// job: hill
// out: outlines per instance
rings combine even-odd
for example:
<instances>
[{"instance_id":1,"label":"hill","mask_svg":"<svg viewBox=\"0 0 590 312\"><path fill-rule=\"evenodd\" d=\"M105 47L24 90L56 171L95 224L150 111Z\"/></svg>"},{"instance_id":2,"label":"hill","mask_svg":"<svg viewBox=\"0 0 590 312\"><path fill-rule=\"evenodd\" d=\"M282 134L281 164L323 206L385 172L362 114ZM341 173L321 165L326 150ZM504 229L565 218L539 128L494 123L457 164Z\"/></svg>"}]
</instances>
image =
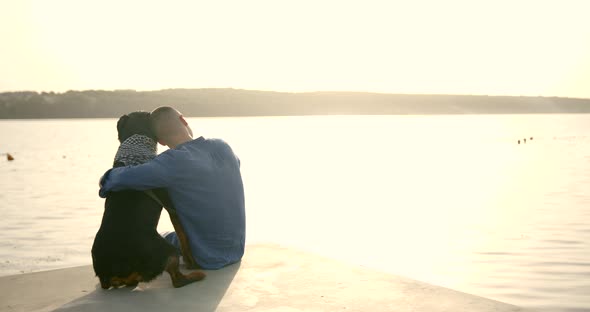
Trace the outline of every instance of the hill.
<instances>
[{"instance_id":1,"label":"hill","mask_svg":"<svg viewBox=\"0 0 590 312\"><path fill-rule=\"evenodd\" d=\"M482 96L462 95L413 95L349 92L318 92L296 93L257 91L233 89L167 89L169 90L149 91L117 90L113 91L90 90L84 91L68 91L64 93L44 92L8 92L0 93L0 119L35 118L115 118L132 111L142 110L149 111L159 106L167 105L176 107L188 117L204 116L271 116L294 115L350 115L423 114L497 114L590 113L590 99L547 97Z\"/></svg>"}]
</instances>

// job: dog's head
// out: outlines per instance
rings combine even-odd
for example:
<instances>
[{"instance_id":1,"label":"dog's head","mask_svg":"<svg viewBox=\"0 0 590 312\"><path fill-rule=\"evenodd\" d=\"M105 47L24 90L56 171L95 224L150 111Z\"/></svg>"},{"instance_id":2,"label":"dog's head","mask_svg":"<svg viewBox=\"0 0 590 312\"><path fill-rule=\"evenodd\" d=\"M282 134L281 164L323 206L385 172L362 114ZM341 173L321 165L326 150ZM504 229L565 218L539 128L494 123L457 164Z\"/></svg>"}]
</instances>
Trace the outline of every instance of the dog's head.
<instances>
[{"instance_id":1,"label":"dog's head","mask_svg":"<svg viewBox=\"0 0 590 312\"><path fill-rule=\"evenodd\" d=\"M140 135L144 135L156 141L156 137L150 125L150 113L148 112L138 111L140 112L134 112L121 116L117 124L118 139L121 143L131 136L138 134Z\"/></svg>"}]
</instances>

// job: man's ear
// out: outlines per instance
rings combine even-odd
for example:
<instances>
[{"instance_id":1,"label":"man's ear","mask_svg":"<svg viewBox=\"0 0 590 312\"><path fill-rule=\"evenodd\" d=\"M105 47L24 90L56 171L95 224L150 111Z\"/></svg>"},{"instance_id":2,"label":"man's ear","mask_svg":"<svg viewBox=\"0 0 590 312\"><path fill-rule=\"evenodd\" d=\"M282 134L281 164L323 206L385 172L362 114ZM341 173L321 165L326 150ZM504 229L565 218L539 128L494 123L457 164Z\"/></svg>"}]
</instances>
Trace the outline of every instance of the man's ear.
<instances>
[{"instance_id":1,"label":"man's ear","mask_svg":"<svg viewBox=\"0 0 590 312\"><path fill-rule=\"evenodd\" d=\"M182 115L179 116L181 122L182 122L184 126L188 126L188 124Z\"/></svg>"}]
</instances>

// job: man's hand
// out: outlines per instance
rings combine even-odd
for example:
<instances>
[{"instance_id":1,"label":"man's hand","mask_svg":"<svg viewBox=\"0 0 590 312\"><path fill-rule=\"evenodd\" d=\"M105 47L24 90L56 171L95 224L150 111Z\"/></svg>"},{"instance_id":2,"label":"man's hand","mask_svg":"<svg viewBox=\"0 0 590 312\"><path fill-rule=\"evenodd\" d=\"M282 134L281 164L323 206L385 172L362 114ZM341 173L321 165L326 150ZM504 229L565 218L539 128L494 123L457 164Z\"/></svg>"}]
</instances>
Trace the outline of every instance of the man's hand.
<instances>
[{"instance_id":1,"label":"man's hand","mask_svg":"<svg viewBox=\"0 0 590 312\"><path fill-rule=\"evenodd\" d=\"M106 179L107 179L109 174L112 169L107 170L100 179L99 182L99 188L100 186L99 193L99 197L104 198L106 198L108 193L109 192L104 189L105 182L106 184Z\"/></svg>"}]
</instances>

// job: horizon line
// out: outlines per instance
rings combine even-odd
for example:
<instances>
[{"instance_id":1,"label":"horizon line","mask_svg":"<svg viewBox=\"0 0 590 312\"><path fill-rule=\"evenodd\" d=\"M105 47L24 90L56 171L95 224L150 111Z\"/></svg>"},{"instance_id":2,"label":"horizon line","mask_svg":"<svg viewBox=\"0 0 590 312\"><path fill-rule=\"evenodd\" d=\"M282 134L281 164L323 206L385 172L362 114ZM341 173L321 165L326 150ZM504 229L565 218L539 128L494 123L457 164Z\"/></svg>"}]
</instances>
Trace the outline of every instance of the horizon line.
<instances>
[{"instance_id":1,"label":"horizon line","mask_svg":"<svg viewBox=\"0 0 590 312\"><path fill-rule=\"evenodd\" d=\"M9 93L15 93L34 92L40 94L46 93L63 94L70 92L87 92L91 91L114 92L155 92L181 90L231 90L255 92L281 93L292 94L330 93L372 94L387 95L425 96L465 96L488 97L520 97L543 98L558 98L571 99L590 100L590 97L561 96L555 95L532 95L494 94L471 94L449 93L405 93L373 91L329 90L301 91L283 91L271 90L251 89L228 87L195 87L191 88L181 87L176 88L148 89L69 89L65 91L28 90L27 89L13 90L0 90L0 94Z\"/></svg>"}]
</instances>

